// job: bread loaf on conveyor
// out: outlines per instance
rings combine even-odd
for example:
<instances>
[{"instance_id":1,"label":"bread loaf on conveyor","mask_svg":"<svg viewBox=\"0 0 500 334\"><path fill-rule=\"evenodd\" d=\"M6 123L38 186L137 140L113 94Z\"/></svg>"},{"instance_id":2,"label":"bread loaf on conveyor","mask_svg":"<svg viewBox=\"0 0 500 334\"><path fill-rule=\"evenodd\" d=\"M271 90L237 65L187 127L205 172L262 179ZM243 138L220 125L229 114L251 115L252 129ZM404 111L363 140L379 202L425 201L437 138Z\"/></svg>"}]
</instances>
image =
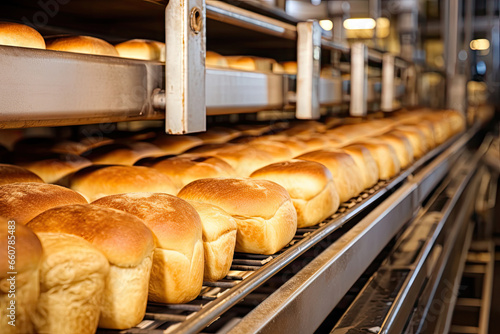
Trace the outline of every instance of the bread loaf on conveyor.
<instances>
[{"instance_id":1,"label":"bread loaf on conveyor","mask_svg":"<svg viewBox=\"0 0 500 334\"><path fill-rule=\"evenodd\" d=\"M230 165L223 160L216 157L189 155L183 156L173 157L166 159L159 159L159 161L151 164L150 167L154 168L169 177L177 188L180 189L189 183L195 180L204 178L225 177L235 176L235 171Z\"/></svg>"},{"instance_id":2,"label":"bread loaf on conveyor","mask_svg":"<svg viewBox=\"0 0 500 334\"><path fill-rule=\"evenodd\" d=\"M128 41L117 44L115 48L118 53L120 57L144 60L158 61L165 62L165 44L161 42L149 40L141 39L134 39Z\"/></svg>"},{"instance_id":3,"label":"bread loaf on conveyor","mask_svg":"<svg viewBox=\"0 0 500 334\"><path fill-rule=\"evenodd\" d=\"M39 295L40 287L39 273L42 256L42 247L40 241L30 229L22 224L18 223L11 219L0 217L0 248L3 253L0 257L0 329L3 334L26 334L35 333L33 320ZM17 273L13 279L11 272Z\"/></svg>"},{"instance_id":4,"label":"bread loaf on conveyor","mask_svg":"<svg viewBox=\"0 0 500 334\"><path fill-rule=\"evenodd\" d=\"M387 133L387 134L376 137L372 140L385 142L393 147L399 160L401 168L404 169L408 167L409 165L413 163L414 159L413 149L409 140L404 136L400 134Z\"/></svg>"},{"instance_id":5,"label":"bread loaf on conveyor","mask_svg":"<svg viewBox=\"0 0 500 334\"><path fill-rule=\"evenodd\" d=\"M98 38L87 36L68 36L66 37L50 38L46 40L46 48L50 50L69 52L88 54L96 55L111 56L120 56L114 46L103 40Z\"/></svg>"},{"instance_id":6,"label":"bread loaf on conveyor","mask_svg":"<svg viewBox=\"0 0 500 334\"><path fill-rule=\"evenodd\" d=\"M361 145L352 145L341 148L343 151L347 153L355 160L356 164L363 175L363 179L364 189L368 189L374 186L378 182L379 178L379 169L375 160L369 150Z\"/></svg>"},{"instance_id":7,"label":"bread loaf on conveyor","mask_svg":"<svg viewBox=\"0 0 500 334\"><path fill-rule=\"evenodd\" d=\"M69 180L69 184L70 188L84 195L90 202L102 197L115 194L134 192L155 192L172 194L176 194L178 190L171 179L157 170L152 168L139 166L117 166L97 165L95 166L90 166L79 171L72 175Z\"/></svg>"},{"instance_id":8,"label":"bread loaf on conveyor","mask_svg":"<svg viewBox=\"0 0 500 334\"><path fill-rule=\"evenodd\" d=\"M36 30L26 25L16 23L8 22L0 22L0 45L22 47L30 48L45 49L46 47L44 39Z\"/></svg>"},{"instance_id":9,"label":"bread loaf on conveyor","mask_svg":"<svg viewBox=\"0 0 500 334\"><path fill-rule=\"evenodd\" d=\"M364 188L364 184L363 175L353 158L347 153L337 150L320 150L307 153L296 158L302 160L314 161L322 164L330 170L339 195L340 202L345 202L361 193Z\"/></svg>"},{"instance_id":10,"label":"bread loaf on conveyor","mask_svg":"<svg viewBox=\"0 0 500 334\"><path fill-rule=\"evenodd\" d=\"M153 263L149 285L149 300L156 302L169 303L184 303L192 300L197 297L201 290L203 281L204 259L202 236L202 225L200 217L194 208L184 200L167 194L147 193L130 193L104 197L92 203L97 206L121 210L141 218L154 234L156 245L154 250Z\"/></svg>"},{"instance_id":11,"label":"bread loaf on conveyor","mask_svg":"<svg viewBox=\"0 0 500 334\"><path fill-rule=\"evenodd\" d=\"M387 180L391 178L399 173L401 169L399 160L393 147L389 144L385 143L381 141L376 141L368 139L352 144L355 145L359 145L364 147L369 150L377 165L379 173L379 180Z\"/></svg>"},{"instance_id":12,"label":"bread loaf on conveyor","mask_svg":"<svg viewBox=\"0 0 500 334\"><path fill-rule=\"evenodd\" d=\"M37 305L36 312L33 318L37 333L84 334L92 334L96 331L100 316L106 280L109 270L109 263L105 256L88 242L82 238L68 234L50 233L37 233L43 247L43 258L40 271L40 295Z\"/></svg>"},{"instance_id":13,"label":"bread loaf on conveyor","mask_svg":"<svg viewBox=\"0 0 500 334\"><path fill-rule=\"evenodd\" d=\"M81 195L70 189L55 185L29 182L30 183L18 183L8 184L0 186L0 216L14 220L18 223L25 224L39 214L49 209L60 206L74 204L87 204L86 199Z\"/></svg>"},{"instance_id":14,"label":"bread loaf on conveyor","mask_svg":"<svg viewBox=\"0 0 500 334\"><path fill-rule=\"evenodd\" d=\"M28 160L16 162L19 165L31 171L39 176L47 183L56 183L64 177L81 169L91 165L91 161L85 158L72 154L65 154L49 153L47 154L42 154L30 156L29 155Z\"/></svg>"},{"instance_id":15,"label":"bread loaf on conveyor","mask_svg":"<svg viewBox=\"0 0 500 334\"><path fill-rule=\"evenodd\" d=\"M154 245L154 240L152 232L139 218L121 211L86 204L88 205L70 205L57 207L44 212L30 221L27 225L36 233L52 233L78 236L88 241L109 260L109 273L106 277L104 292L101 307L101 315L99 321L99 327L115 329L123 329L135 326L143 319L146 307L148 286L151 268Z\"/></svg>"},{"instance_id":16,"label":"bread loaf on conveyor","mask_svg":"<svg viewBox=\"0 0 500 334\"><path fill-rule=\"evenodd\" d=\"M215 52L211 51L207 51L206 54L205 66L208 68L228 68L229 66L227 61L226 58Z\"/></svg>"},{"instance_id":17,"label":"bread loaf on conveyor","mask_svg":"<svg viewBox=\"0 0 500 334\"><path fill-rule=\"evenodd\" d=\"M5 164L0 164L0 185L22 182L26 182L45 183L39 176L25 168L13 165Z\"/></svg>"},{"instance_id":18,"label":"bread loaf on conveyor","mask_svg":"<svg viewBox=\"0 0 500 334\"><path fill-rule=\"evenodd\" d=\"M162 150L164 155L175 155L183 153L188 150L203 144L203 140L195 136L184 136L164 135L160 135L151 142Z\"/></svg>"},{"instance_id":19,"label":"bread loaf on conveyor","mask_svg":"<svg viewBox=\"0 0 500 334\"><path fill-rule=\"evenodd\" d=\"M236 251L240 252L262 254L275 254L292 240L297 228L297 215L289 194L284 188L274 182L244 178L210 178L195 181L187 185L179 192L178 196L184 199L206 203L220 207L234 218L238 225Z\"/></svg>"},{"instance_id":20,"label":"bread loaf on conveyor","mask_svg":"<svg viewBox=\"0 0 500 334\"><path fill-rule=\"evenodd\" d=\"M229 214L220 208L210 204L193 201L187 201L193 206L200 216L203 230L204 262L204 281L216 281L224 278L229 272L232 262L236 244L237 228L237 223Z\"/></svg>"},{"instance_id":21,"label":"bread loaf on conveyor","mask_svg":"<svg viewBox=\"0 0 500 334\"><path fill-rule=\"evenodd\" d=\"M276 163L264 167L252 173L250 178L268 180L276 183L282 186L288 191L297 212L297 227L301 228L316 225L336 212L339 206L339 197L330 171L323 165L312 161L296 160Z\"/></svg>"},{"instance_id":22,"label":"bread loaf on conveyor","mask_svg":"<svg viewBox=\"0 0 500 334\"><path fill-rule=\"evenodd\" d=\"M109 164L132 165L139 160L144 157L165 155L165 153L153 144L145 142L137 142L128 144L116 143L104 145L89 149L80 155L90 160L95 164Z\"/></svg>"}]
</instances>

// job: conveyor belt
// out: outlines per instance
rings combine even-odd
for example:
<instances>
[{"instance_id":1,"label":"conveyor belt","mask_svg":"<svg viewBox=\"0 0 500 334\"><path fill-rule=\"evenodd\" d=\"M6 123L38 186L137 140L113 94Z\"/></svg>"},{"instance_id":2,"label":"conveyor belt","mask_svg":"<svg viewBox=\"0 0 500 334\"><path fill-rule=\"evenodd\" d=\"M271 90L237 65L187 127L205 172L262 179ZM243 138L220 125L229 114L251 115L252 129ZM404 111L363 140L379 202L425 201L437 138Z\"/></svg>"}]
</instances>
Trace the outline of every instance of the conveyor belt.
<instances>
[{"instance_id":1,"label":"conveyor belt","mask_svg":"<svg viewBox=\"0 0 500 334\"><path fill-rule=\"evenodd\" d=\"M447 158L448 165L452 163L454 157L476 132L478 127L474 127L467 132L456 137L430 152L410 167L391 180L379 182L375 187L366 191L356 198L342 205L336 214L326 221L316 226L298 230L293 240L279 253L269 256L236 253L229 275L224 279L218 282L205 284L199 298L187 304L171 305L148 304L146 319L137 327L127 330L122 333L163 333L165 328L167 333L175 330L176 333L197 333L207 326L278 272L325 238L357 216L366 213L366 209L371 205L389 194L404 183L410 175L421 169L433 159L444 151L448 152ZM447 171L440 168L433 167L438 171L437 178L426 182L436 185Z\"/></svg>"}]
</instances>

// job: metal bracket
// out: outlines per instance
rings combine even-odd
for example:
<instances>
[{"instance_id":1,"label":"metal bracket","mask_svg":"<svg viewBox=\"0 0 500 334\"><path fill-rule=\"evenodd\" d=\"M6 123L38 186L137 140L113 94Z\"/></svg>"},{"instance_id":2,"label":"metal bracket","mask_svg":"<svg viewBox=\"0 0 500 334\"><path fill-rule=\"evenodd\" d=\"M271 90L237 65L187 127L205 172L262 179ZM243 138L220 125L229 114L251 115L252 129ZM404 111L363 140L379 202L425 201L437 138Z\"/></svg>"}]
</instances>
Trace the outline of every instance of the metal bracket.
<instances>
[{"instance_id":1,"label":"metal bracket","mask_svg":"<svg viewBox=\"0 0 500 334\"><path fill-rule=\"evenodd\" d=\"M165 22L166 42L165 90L166 112L166 133L179 134L202 131L206 130L206 122L205 59L206 53L205 46L206 19L205 0L170 0L166 8Z\"/></svg>"},{"instance_id":2,"label":"metal bracket","mask_svg":"<svg viewBox=\"0 0 500 334\"><path fill-rule=\"evenodd\" d=\"M299 119L317 119L320 117L319 90L320 67L321 53L321 28L318 21L313 20L305 22L300 22L297 26L298 37L297 48L297 61L298 65L297 80L297 96L296 117Z\"/></svg>"},{"instance_id":3,"label":"metal bracket","mask_svg":"<svg viewBox=\"0 0 500 334\"><path fill-rule=\"evenodd\" d=\"M368 71L368 53L366 45L358 42L359 43L353 43L351 47L351 66L350 111L350 116L366 116L367 112L368 81L367 73Z\"/></svg>"},{"instance_id":4,"label":"metal bracket","mask_svg":"<svg viewBox=\"0 0 500 334\"><path fill-rule=\"evenodd\" d=\"M395 56L389 53L384 53L382 60L382 83L381 106L381 110L387 112L392 111L395 93L394 81L395 65Z\"/></svg>"}]
</instances>

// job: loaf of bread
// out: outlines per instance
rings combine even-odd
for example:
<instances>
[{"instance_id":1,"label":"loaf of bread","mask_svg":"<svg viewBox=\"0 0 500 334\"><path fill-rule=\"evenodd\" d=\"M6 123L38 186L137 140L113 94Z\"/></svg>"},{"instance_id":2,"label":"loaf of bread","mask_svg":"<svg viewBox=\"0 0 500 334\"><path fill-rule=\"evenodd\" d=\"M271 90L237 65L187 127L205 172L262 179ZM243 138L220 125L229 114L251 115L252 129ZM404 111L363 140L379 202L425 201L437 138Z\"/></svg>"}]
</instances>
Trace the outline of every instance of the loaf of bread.
<instances>
[{"instance_id":1,"label":"loaf of bread","mask_svg":"<svg viewBox=\"0 0 500 334\"><path fill-rule=\"evenodd\" d=\"M23 47L30 48L45 49L45 42L43 37L34 29L26 25L16 23L8 22L0 22L0 45Z\"/></svg>"},{"instance_id":2,"label":"loaf of bread","mask_svg":"<svg viewBox=\"0 0 500 334\"><path fill-rule=\"evenodd\" d=\"M412 162L413 164L414 158L413 149L409 140L405 136L398 134L389 133L384 135L376 137L374 140L378 140L387 143L393 147L399 160L401 168L404 169L408 167Z\"/></svg>"},{"instance_id":3,"label":"loaf of bread","mask_svg":"<svg viewBox=\"0 0 500 334\"><path fill-rule=\"evenodd\" d=\"M241 132L242 135L247 136L261 136L265 134L267 132L271 131L271 126L267 124L240 124L235 126L235 130L236 129Z\"/></svg>"},{"instance_id":4,"label":"loaf of bread","mask_svg":"<svg viewBox=\"0 0 500 334\"><path fill-rule=\"evenodd\" d=\"M215 281L223 279L229 272L232 262L236 244L237 228L237 223L229 214L220 208L210 204L193 201L187 201L193 206L200 216L202 224L202 232L204 252L204 281Z\"/></svg>"},{"instance_id":5,"label":"loaf of bread","mask_svg":"<svg viewBox=\"0 0 500 334\"><path fill-rule=\"evenodd\" d=\"M345 202L361 193L364 188L364 184L363 175L353 158L347 153L337 150L320 150L307 153L296 158L302 160L314 161L324 165L330 170L339 196L340 202Z\"/></svg>"},{"instance_id":6,"label":"loaf of bread","mask_svg":"<svg viewBox=\"0 0 500 334\"><path fill-rule=\"evenodd\" d=\"M359 145L364 147L369 150L377 165L379 173L379 180L387 180L391 178L399 173L401 169L399 160L397 156L396 152L392 146L388 144L381 141L370 141L366 140L357 142L353 145Z\"/></svg>"},{"instance_id":7,"label":"loaf of bread","mask_svg":"<svg viewBox=\"0 0 500 334\"><path fill-rule=\"evenodd\" d=\"M187 136L161 135L151 142L162 150L164 155L175 155L183 153L188 150L203 144L203 140L195 136Z\"/></svg>"},{"instance_id":8,"label":"loaf of bread","mask_svg":"<svg viewBox=\"0 0 500 334\"><path fill-rule=\"evenodd\" d=\"M110 266L106 279L99 323L99 327L114 329L125 329L135 326L143 319L146 307L148 286L152 263L154 244L153 234L139 218L121 211L90 205L68 205L54 208L44 212L36 217L27 224L36 233L50 233L75 235L88 241L108 259Z\"/></svg>"},{"instance_id":9,"label":"loaf of bread","mask_svg":"<svg viewBox=\"0 0 500 334\"><path fill-rule=\"evenodd\" d=\"M215 156L223 160L233 167L237 176L243 177L247 177L254 171L271 163L276 162L276 158L269 153L260 149L246 145L236 145L206 153L205 155Z\"/></svg>"},{"instance_id":10,"label":"loaf of bread","mask_svg":"<svg viewBox=\"0 0 500 334\"><path fill-rule=\"evenodd\" d=\"M87 36L70 36L66 37L62 37L49 39L46 40L46 48L50 50L69 52L88 54L96 55L113 56L119 56L119 55L114 46L101 39L93 37Z\"/></svg>"},{"instance_id":11,"label":"loaf of bread","mask_svg":"<svg viewBox=\"0 0 500 334\"><path fill-rule=\"evenodd\" d=\"M292 240L297 228L297 215L289 194L284 188L274 182L243 178L210 178L195 181L187 185L179 192L178 196L184 199L206 203L220 207L234 218L238 225L238 230L236 246L236 251L240 252L262 254L275 254Z\"/></svg>"},{"instance_id":12,"label":"loaf of bread","mask_svg":"<svg viewBox=\"0 0 500 334\"><path fill-rule=\"evenodd\" d=\"M56 183L62 178L81 169L91 165L91 161L85 158L72 154L59 154L54 153L50 154L45 154L32 157L33 160L29 161L19 161L17 164L27 169L41 177L45 183Z\"/></svg>"},{"instance_id":13,"label":"loaf of bread","mask_svg":"<svg viewBox=\"0 0 500 334\"><path fill-rule=\"evenodd\" d=\"M37 333L84 334L92 334L96 332L100 316L106 280L109 270L109 263L105 256L87 241L77 236L55 233L37 233L43 247L43 258L40 273L40 296L36 308L36 313L33 317Z\"/></svg>"},{"instance_id":14,"label":"loaf of bread","mask_svg":"<svg viewBox=\"0 0 500 334\"><path fill-rule=\"evenodd\" d=\"M212 51L207 51L206 54L205 66L208 68L228 68L229 66L227 61L224 57L217 53Z\"/></svg>"},{"instance_id":15,"label":"loaf of bread","mask_svg":"<svg viewBox=\"0 0 500 334\"><path fill-rule=\"evenodd\" d=\"M232 128L224 127L213 127L204 132L197 134L196 136L203 141L204 144L221 144L226 143L235 138L240 136L241 132Z\"/></svg>"},{"instance_id":16,"label":"loaf of bread","mask_svg":"<svg viewBox=\"0 0 500 334\"><path fill-rule=\"evenodd\" d=\"M250 56L227 56L225 57L229 67L233 69L247 71L257 71L262 72L271 73L273 69L273 65L277 62L275 60L267 58L256 57Z\"/></svg>"},{"instance_id":17,"label":"loaf of bread","mask_svg":"<svg viewBox=\"0 0 500 334\"><path fill-rule=\"evenodd\" d=\"M364 189L368 189L374 186L378 182L379 178L379 169L377 163L368 149L361 145L352 145L341 148L342 150L350 155L354 160L359 169L363 175L364 185Z\"/></svg>"},{"instance_id":18,"label":"loaf of bread","mask_svg":"<svg viewBox=\"0 0 500 334\"><path fill-rule=\"evenodd\" d=\"M202 236L202 226L200 217L194 208L184 200L167 194L144 193L131 193L104 197L92 203L93 205L121 210L141 218L154 234L156 242L153 259L153 265L149 287L149 300L164 303L184 303L192 300L197 297L201 290L203 281L204 259Z\"/></svg>"},{"instance_id":19,"label":"loaf of bread","mask_svg":"<svg viewBox=\"0 0 500 334\"><path fill-rule=\"evenodd\" d=\"M49 184L28 182L30 183L18 183L8 184L0 186L0 216L14 220L18 223L25 224L39 214L47 210L58 206L74 204L87 204L85 198L73 190L58 186Z\"/></svg>"},{"instance_id":20,"label":"loaf of bread","mask_svg":"<svg viewBox=\"0 0 500 334\"><path fill-rule=\"evenodd\" d=\"M276 139L276 141L281 143L288 147L288 148L292 153L292 157L295 157L309 151L309 147L305 142L295 138L288 138L286 139Z\"/></svg>"},{"instance_id":21,"label":"loaf of bread","mask_svg":"<svg viewBox=\"0 0 500 334\"><path fill-rule=\"evenodd\" d=\"M290 159L294 157L293 153L286 145L281 143L277 141L260 141L256 142L248 143L248 146L258 149L267 153L272 157L272 163L276 162L285 161Z\"/></svg>"},{"instance_id":22,"label":"loaf of bread","mask_svg":"<svg viewBox=\"0 0 500 334\"><path fill-rule=\"evenodd\" d=\"M3 334L26 334L35 333L33 322L36 306L39 296L40 281L39 280L39 273L42 255L42 247L39 240L33 232L27 227L21 224L0 217L0 248L3 253L0 257L0 329ZM9 274L16 271L15 275ZM13 281L12 276L16 276Z\"/></svg>"},{"instance_id":23,"label":"loaf of bread","mask_svg":"<svg viewBox=\"0 0 500 334\"><path fill-rule=\"evenodd\" d=\"M283 67L285 73L291 75L297 75L297 62L295 61L285 61L287 62L282 62L281 64Z\"/></svg>"},{"instance_id":24,"label":"loaf of bread","mask_svg":"<svg viewBox=\"0 0 500 334\"><path fill-rule=\"evenodd\" d=\"M70 177L69 184L70 188L84 195L90 202L102 197L115 194L146 191L172 194L176 194L178 190L171 179L157 170L152 168L139 166L91 166L83 169L77 172Z\"/></svg>"},{"instance_id":25,"label":"loaf of bread","mask_svg":"<svg viewBox=\"0 0 500 334\"><path fill-rule=\"evenodd\" d=\"M234 170L230 165L223 160L216 157L189 155L184 156L180 156L167 159L163 159L155 163L151 164L151 167L159 171L170 178L178 189L180 189L192 181L203 178L227 177L234 176L236 172Z\"/></svg>"},{"instance_id":26,"label":"loaf of bread","mask_svg":"<svg viewBox=\"0 0 500 334\"><path fill-rule=\"evenodd\" d=\"M161 42L149 40L141 39L135 39L117 44L115 48L118 53L120 57L144 60L158 61L165 62L165 44Z\"/></svg>"},{"instance_id":27,"label":"loaf of bread","mask_svg":"<svg viewBox=\"0 0 500 334\"><path fill-rule=\"evenodd\" d=\"M417 159L421 157L429 150L429 146L428 146L426 137L422 131L415 127L408 126L404 127L399 127L388 133L398 135L406 137L412 147L413 155L413 159Z\"/></svg>"},{"instance_id":28,"label":"loaf of bread","mask_svg":"<svg viewBox=\"0 0 500 334\"><path fill-rule=\"evenodd\" d=\"M42 183L44 182L39 176L25 168L13 165L5 164L0 164L0 185L22 182L29 182Z\"/></svg>"},{"instance_id":29,"label":"loaf of bread","mask_svg":"<svg viewBox=\"0 0 500 334\"><path fill-rule=\"evenodd\" d=\"M136 142L138 143L122 144L115 143L104 145L89 149L88 151L82 153L81 156L87 158L95 164L113 164L128 165L130 166L142 158L152 156L158 156L166 154L153 144L144 142Z\"/></svg>"},{"instance_id":30,"label":"loaf of bread","mask_svg":"<svg viewBox=\"0 0 500 334\"><path fill-rule=\"evenodd\" d=\"M323 165L312 161L296 160L276 163L264 167L252 173L250 178L268 180L276 183L287 189L297 213L297 227L301 228L315 225L321 222L335 213L339 206L339 197L330 171Z\"/></svg>"}]
</instances>

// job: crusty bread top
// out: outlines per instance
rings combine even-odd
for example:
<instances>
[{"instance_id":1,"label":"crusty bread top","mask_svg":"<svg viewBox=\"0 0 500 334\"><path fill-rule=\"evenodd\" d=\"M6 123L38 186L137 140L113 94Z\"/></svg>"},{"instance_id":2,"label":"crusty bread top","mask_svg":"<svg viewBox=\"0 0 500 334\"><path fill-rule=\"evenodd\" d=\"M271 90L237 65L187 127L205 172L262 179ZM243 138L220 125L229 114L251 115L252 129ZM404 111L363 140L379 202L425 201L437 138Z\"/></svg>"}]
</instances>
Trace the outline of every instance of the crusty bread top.
<instances>
[{"instance_id":1,"label":"crusty bread top","mask_svg":"<svg viewBox=\"0 0 500 334\"><path fill-rule=\"evenodd\" d=\"M43 37L34 29L28 26L22 24L7 22L0 22L0 45L23 47L32 48L45 49L45 42Z\"/></svg>"},{"instance_id":2,"label":"crusty bread top","mask_svg":"<svg viewBox=\"0 0 500 334\"><path fill-rule=\"evenodd\" d=\"M88 166L92 164L88 159L72 154L49 154L45 155L41 155L40 160L21 162L18 164L38 175L47 183L55 183L63 177Z\"/></svg>"},{"instance_id":3,"label":"crusty bread top","mask_svg":"<svg viewBox=\"0 0 500 334\"><path fill-rule=\"evenodd\" d=\"M215 241L225 234L229 232L237 230L237 224L233 217L222 209L214 205L195 201L188 201L189 204L195 208L201 219L203 231L203 242L210 242Z\"/></svg>"},{"instance_id":4,"label":"crusty bread top","mask_svg":"<svg viewBox=\"0 0 500 334\"><path fill-rule=\"evenodd\" d=\"M189 155L187 156L182 156L174 157L160 161L151 165L152 168L156 169L171 178L175 184L179 189L193 180L204 178L217 177L226 177L235 176L235 171L231 166L223 160L216 157Z\"/></svg>"},{"instance_id":5,"label":"crusty bread top","mask_svg":"<svg viewBox=\"0 0 500 334\"><path fill-rule=\"evenodd\" d=\"M142 158L150 156L157 156L162 155L165 153L154 145L146 142L135 142L127 144L121 144L115 143L92 148L87 151L80 154L96 164L111 164L132 165Z\"/></svg>"},{"instance_id":6,"label":"crusty bread top","mask_svg":"<svg viewBox=\"0 0 500 334\"><path fill-rule=\"evenodd\" d=\"M32 230L20 223L15 223L9 224L7 219L0 217L0 248L4 254L0 258L0 281L4 278L8 276L7 272L14 272L21 273L32 270L38 270L42 255L42 247L40 241ZM15 260L14 268L11 268L9 263L8 242L10 240L14 240L14 244L10 244L15 250L14 260ZM12 230L12 234L8 232ZM1 288L0 291L5 292ZM13 235L15 239L12 238Z\"/></svg>"},{"instance_id":7,"label":"crusty bread top","mask_svg":"<svg viewBox=\"0 0 500 334\"><path fill-rule=\"evenodd\" d=\"M260 136L267 132L271 130L271 126L267 124L240 124L235 126L235 129L239 130L242 134L242 135L251 136Z\"/></svg>"},{"instance_id":8,"label":"crusty bread top","mask_svg":"<svg viewBox=\"0 0 500 334\"><path fill-rule=\"evenodd\" d=\"M68 37L64 37L46 40L47 49L59 51L71 52L88 54L110 56L120 56L114 46L101 39L93 37L87 36L72 36Z\"/></svg>"},{"instance_id":9,"label":"crusty bread top","mask_svg":"<svg viewBox=\"0 0 500 334\"><path fill-rule=\"evenodd\" d=\"M152 143L158 147L166 154L180 154L192 148L203 144L203 140L195 136L182 136L166 135L158 136Z\"/></svg>"},{"instance_id":10,"label":"crusty bread top","mask_svg":"<svg viewBox=\"0 0 500 334\"><path fill-rule=\"evenodd\" d=\"M290 138L286 139L277 139L275 140L285 145L291 150L293 158L294 157L299 155L309 150L309 148L307 144L300 140L295 138Z\"/></svg>"},{"instance_id":11,"label":"crusty bread top","mask_svg":"<svg viewBox=\"0 0 500 334\"><path fill-rule=\"evenodd\" d=\"M165 61L165 44L160 42L142 39L135 39L114 45L120 57L136 59L144 60L161 61Z\"/></svg>"},{"instance_id":12,"label":"crusty bread top","mask_svg":"<svg viewBox=\"0 0 500 334\"><path fill-rule=\"evenodd\" d=\"M42 183L44 182L39 176L25 168L13 165L5 164L0 164L0 185L22 182L31 182Z\"/></svg>"},{"instance_id":13,"label":"crusty bread top","mask_svg":"<svg viewBox=\"0 0 500 334\"><path fill-rule=\"evenodd\" d=\"M297 73L297 62L295 61L285 61L287 62L282 62L281 64L283 67L285 73L291 75L296 75Z\"/></svg>"},{"instance_id":14,"label":"crusty bread top","mask_svg":"<svg viewBox=\"0 0 500 334\"><path fill-rule=\"evenodd\" d=\"M165 194L155 193L130 193L104 197L92 203L93 205L120 210L141 218L144 222L152 231L155 238L156 246L164 249L180 251L190 257L193 251L195 243L202 239L202 229L200 217L194 208L187 202L177 197Z\"/></svg>"},{"instance_id":15,"label":"crusty bread top","mask_svg":"<svg viewBox=\"0 0 500 334\"><path fill-rule=\"evenodd\" d=\"M333 182L332 176L329 170L323 165L317 162L300 160L293 160L289 161L276 163L264 167L252 173L250 177L256 179L263 179L275 182L285 187L293 199L300 199L309 200L317 195L331 182Z\"/></svg>"},{"instance_id":16,"label":"crusty bread top","mask_svg":"<svg viewBox=\"0 0 500 334\"><path fill-rule=\"evenodd\" d=\"M27 225L36 233L44 232L69 234L81 237L88 241L105 255L111 264L122 267L134 267L141 263L145 257L150 256L154 246L154 241L152 233L148 228L139 218L121 211L87 204L88 205L70 205L53 208L42 213L30 221Z\"/></svg>"},{"instance_id":17,"label":"crusty bread top","mask_svg":"<svg viewBox=\"0 0 500 334\"><path fill-rule=\"evenodd\" d=\"M175 194L177 189L169 177L152 168L139 166L92 166L82 169L70 177L70 188L81 193L91 201L95 200L101 197L116 194L132 192L157 192Z\"/></svg>"},{"instance_id":18,"label":"crusty bread top","mask_svg":"<svg viewBox=\"0 0 500 334\"><path fill-rule=\"evenodd\" d=\"M224 127L213 127L204 132L200 133L195 136L203 140L204 144L216 144L225 143L241 135L241 132L235 129Z\"/></svg>"},{"instance_id":19,"label":"crusty bread top","mask_svg":"<svg viewBox=\"0 0 500 334\"><path fill-rule=\"evenodd\" d=\"M44 255L40 271L42 279L40 283L42 291L48 291L54 288L61 288L61 284L65 287L72 283L78 283L88 278L93 276L97 273L104 277L108 274L109 268L109 262L105 255L101 252L89 242L82 238L70 234L50 233L37 233L37 237L41 240Z\"/></svg>"},{"instance_id":20,"label":"crusty bread top","mask_svg":"<svg viewBox=\"0 0 500 334\"><path fill-rule=\"evenodd\" d=\"M226 59L224 57L217 53L212 51L207 51L206 54L206 61L205 63L206 67L211 67L228 68L228 63Z\"/></svg>"},{"instance_id":21,"label":"crusty bread top","mask_svg":"<svg viewBox=\"0 0 500 334\"><path fill-rule=\"evenodd\" d=\"M58 206L74 204L88 204L84 197L72 190L59 186L41 183L29 183L18 183L8 184L0 186L0 216L4 217L8 219L12 219L21 224L25 224L39 214L47 210Z\"/></svg>"},{"instance_id":22,"label":"crusty bread top","mask_svg":"<svg viewBox=\"0 0 500 334\"><path fill-rule=\"evenodd\" d=\"M276 183L264 180L258 180L247 178L208 178L194 181L186 186L179 192L178 196L187 200L191 200L203 202L218 206L233 216L254 217L260 217L266 219L270 219L285 202L291 200L287 191L282 187Z\"/></svg>"},{"instance_id":23,"label":"crusty bread top","mask_svg":"<svg viewBox=\"0 0 500 334\"><path fill-rule=\"evenodd\" d=\"M80 142L76 142L67 140L63 140L65 141L57 142L52 148L51 146L51 151L56 153L67 154L73 154L78 155L86 151L89 147L86 145Z\"/></svg>"},{"instance_id":24,"label":"crusty bread top","mask_svg":"<svg viewBox=\"0 0 500 334\"><path fill-rule=\"evenodd\" d=\"M275 161L282 161L291 159L294 156L292 151L284 144L276 141L259 141L257 142L249 143L248 146L254 147L267 153L273 157Z\"/></svg>"}]
</instances>

